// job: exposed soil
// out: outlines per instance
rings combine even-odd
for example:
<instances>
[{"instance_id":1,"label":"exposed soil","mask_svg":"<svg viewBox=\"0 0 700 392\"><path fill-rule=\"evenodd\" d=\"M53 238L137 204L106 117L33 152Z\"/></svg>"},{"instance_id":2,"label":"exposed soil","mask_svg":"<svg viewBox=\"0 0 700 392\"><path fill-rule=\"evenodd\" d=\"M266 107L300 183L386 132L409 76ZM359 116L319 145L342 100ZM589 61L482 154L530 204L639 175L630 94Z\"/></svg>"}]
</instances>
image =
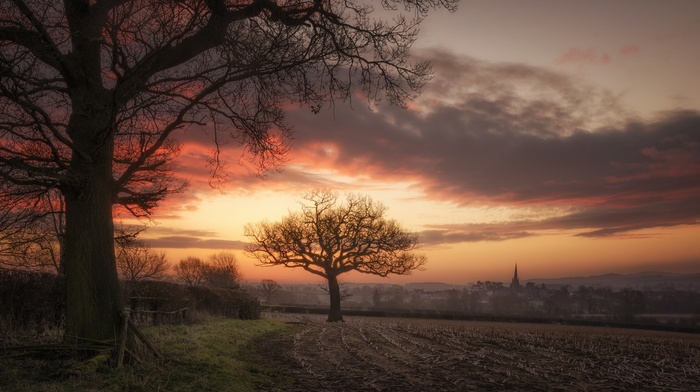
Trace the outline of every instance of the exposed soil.
<instances>
[{"instance_id":1,"label":"exposed soil","mask_svg":"<svg viewBox=\"0 0 700 392\"><path fill-rule=\"evenodd\" d=\"M326 323L322 316L275 314L269 316L293 324L296 332L293 338L278 337L259 342L255 351L267 365L279 370L280 385L271 389L289 391L470 391L512 390L547 391L681 391L700 390L700 336L696 335L586 327L466 322L451 322L424 320L353 318L344 323Z\"/></svg>"}]
</instances>

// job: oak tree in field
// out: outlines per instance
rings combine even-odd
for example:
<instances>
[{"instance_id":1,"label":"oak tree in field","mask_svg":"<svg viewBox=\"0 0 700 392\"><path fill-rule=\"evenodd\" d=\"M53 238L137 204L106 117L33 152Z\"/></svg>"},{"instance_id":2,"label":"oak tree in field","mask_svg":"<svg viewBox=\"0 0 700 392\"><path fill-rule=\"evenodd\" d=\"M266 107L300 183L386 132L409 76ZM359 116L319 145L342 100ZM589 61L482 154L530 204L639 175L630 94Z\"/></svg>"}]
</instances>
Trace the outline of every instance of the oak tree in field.
<instances>
[{"instance_id":1,"label":"oak tree in field","mask_svg":"<svg viewBox=\"0 0 700 392\"><path fill-rule=\"evenodd\" d=\"M212 166L215 175L221 159L219 146L229 141L239 141L260 171L284 162L291 128L284 120L283 105L293 101L317 110L327 101L350 98L358 88L370 99L388 98L391 103L402 104L419 90L431 72L427 63L410 64L408 50L414 41L420 21L432 7L456 8L457 0L384 0L377 2L358 0L60 0L0 0L0 180L18 188L18 192L5 195L26 200L49 189L59 189L65 202L64 266L67 286L66 339L112 340L119 325L121 304L113 238L115 206L139 216L148 215L165 196L183 186L175 180L173 160L180 148L174 137L185 130L206 132L212 139ZM379 21L372 11L375 4L386 9L402 9L402 14ZM1 200L3 206L14 202Z\"/></svg>"},{"instance_id":2,"label":"oak tree in field","mask_svg":"<svg viewBox=\"0 0 700 392\"><path fill-rule=\"evenodd\" d=\"M246 251L264 266L283 266L291 268L301 268L327 280L330 299L328 322L342 321L340 286L338 282L338 275L353 271L386 277L391 274L405 275L421 267L426 261L425 256L414 253L418 243L417 235L406 230L395 221L385 217L386 207L366 196L347 194L342 202L336 193L325 190L313 190L304 195L301 212L290 214L278 222L263 222L245 225L245 233L252 243L246 247Z\"/></svg>"}]
</instances>

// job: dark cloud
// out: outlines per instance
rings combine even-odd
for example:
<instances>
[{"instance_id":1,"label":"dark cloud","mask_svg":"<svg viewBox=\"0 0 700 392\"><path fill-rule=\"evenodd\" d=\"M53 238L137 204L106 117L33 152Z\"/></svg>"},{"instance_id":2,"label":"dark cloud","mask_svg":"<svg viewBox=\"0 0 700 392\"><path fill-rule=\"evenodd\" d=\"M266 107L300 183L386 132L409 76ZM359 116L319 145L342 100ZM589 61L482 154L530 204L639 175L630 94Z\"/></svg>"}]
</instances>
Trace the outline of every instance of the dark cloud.
<instances>
[{"instance_id":1,"label":"dark cloud","mask_svg":"<svg viewBox=\"0 0 700 392\"><path fill-rule=\"evenodd\" d=\"M219 239L219 233L211 230L187 229L183 229L167 227L153 226L148 229L147 234L148 238L143 239L150 246L156 248L167 248L188 249L186 248L241 250L245 247L246 243L242 241Z\"/></svg>"},{"instance_id":2,"label":"dark cloud","mask_svg":"<svg viewBox=\"0 0 700 392\"><path fill-rule=\"evenodd\" d=\"M332 169L346 176L365 176L375 181L412 181L430 197L453 201L461 205L559 206L573 207L578 212L536 224L532 229L577 229L584 236L607 236L647 228L699 223L700 215L700 114L688 111L664 114L654 121L632 120L613 96L556 73L523 65L482 63L471 59L455 57L443 52L433 52L436 77L421 98L407 110L386 106L370 108L363 102L355 102L352 107L337 105L334 111L315 115L300 111L293 112L290 117L299 130L293 146L294 162L317 170ZM451 241L500 240L529 233L492 233L488 232L426 233L431 242Z\"/></svg>"},{"instance_id":3,"label":"dark cloud","mask_svg":"<svg viewBox=\"0 0 700 392\"><path fill-rule=\"evenodd\" d=\"M151 238L145 240L148 245L155 248L174 248L185 249L189 248L210 249L215 249L242 250L248 244L242 241L237 241L217 239L203 239L199 237L187 236L165 236L161 237Z\"/></svg>"},{"instance_id":4,"label":"dark cloud","mask_svg":"<svg viewBox=\"0 0 700 392\"><path fill-rule=\"evenodd\" d=\"M529 237L536 234L524 231L517 231L506 225L475 225L465 225L460 227L456 226L449 228L425 230L418 233L421 245L441 245L455 243L469 242L500 241Z\"/></svg>"},{"instance_id":5,"label":"dark cloud","mask_svg":"<svg viewBox=\"0 0 700 392\"><path fill-rule=\"evenodd\" d=\"M597 237L626 236L640 230L664 227L687 225L694 225L700 223L700 210L698 200L695 198L679 200L667 203L647 204L629 207L619 206L612 208L589 208L578 213L565 216L547 221L542 224L554 228L565 228L581 230L575 235L585 237Z\"/></svg>"},{"instance_id":6,"label":"dark cloud","mask_svg":"<svg viewBox=\"0 0 700 392\"><path fill-rule=\"evenodd\" d=\"M591 238L616 237L640 237L636 232L640 230L685 225L694 225L699 223L700 213L696 200L680 200L674 202L632 207L617 206L613 207L586 207L565 211L558 216L539 220L521 220L488 224L440 225L431 225L429 229L419 233L421 242L427 245L436 245L465 242L500 241L534 236L544 231L556 230L573 232L575 236Z\"/></svg>"},{"instance_id":7,"label":"dark cloud","mask_svg":"<svg viewBox=\"0 0 700 392\"><path fill-rule=\"evenodd\" d=\"M214 231L209 230L191 229L186 229L167 227L154 226L149 228L148 232L150 235L161 236L174 236L197 237L217 237L218 233Z\"/></svg>"}]
</instances>

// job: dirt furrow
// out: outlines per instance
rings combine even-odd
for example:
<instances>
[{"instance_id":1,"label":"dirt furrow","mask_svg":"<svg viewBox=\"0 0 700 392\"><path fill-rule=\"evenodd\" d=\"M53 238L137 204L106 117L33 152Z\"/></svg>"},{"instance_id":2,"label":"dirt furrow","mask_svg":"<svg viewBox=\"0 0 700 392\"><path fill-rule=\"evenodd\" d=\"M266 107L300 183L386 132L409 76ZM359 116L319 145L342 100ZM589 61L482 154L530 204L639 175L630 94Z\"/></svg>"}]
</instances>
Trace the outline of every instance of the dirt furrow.
<instances>
[{"instance_id":1,"label":"dirt furrow","mask_svg":"<svg viewBox=\"0 0 700 392\"><path fill-rule=\"evenodd\" d=\"M639 335L634 331L526 325L499 325L495 328L487 324L441 322L426 320L405 320L393 322L382 319L353 318L346 323L328 324L321 317L287 315L279 318L297 326L298 330L294 340L292 356L308 376L322 386L318 390L368 391L449 391L458 390L613 391L700 390L700 337L689 335Z\"/></svg>"}]
</instances>

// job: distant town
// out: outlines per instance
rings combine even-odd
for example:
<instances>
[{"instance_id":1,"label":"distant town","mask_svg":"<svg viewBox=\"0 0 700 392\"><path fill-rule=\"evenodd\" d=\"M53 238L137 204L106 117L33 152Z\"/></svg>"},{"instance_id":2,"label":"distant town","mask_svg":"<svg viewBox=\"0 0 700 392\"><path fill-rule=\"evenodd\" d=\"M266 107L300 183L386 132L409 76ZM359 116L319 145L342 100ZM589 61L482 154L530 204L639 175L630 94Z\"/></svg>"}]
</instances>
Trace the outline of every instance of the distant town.
<instances>
[{"instance_id":1,"label":"distant town","mask_svg":"<svg viewBox=\"0 0 700 392\"><path fill-rule=\"evenodd\" d=\"M344 309L377 312L406 312L445 317L480 317L551 318L587 321L635 323L696 328L700 327L700 273L688 274L649 272L629 275L611 274L587 277L575 277L551 279L531 279L523 283L519 278L517 264L510 282L479 281L464 285L455 285L431 282L400 285L393 284L345 283L341 285ZM309 284L271 285L269 280L267 285L250 285L249 289L258 294L262 303L271 309L297 306L325 308L328 303L327 288L322 285Z\"/></svg>"}]
</instances>

